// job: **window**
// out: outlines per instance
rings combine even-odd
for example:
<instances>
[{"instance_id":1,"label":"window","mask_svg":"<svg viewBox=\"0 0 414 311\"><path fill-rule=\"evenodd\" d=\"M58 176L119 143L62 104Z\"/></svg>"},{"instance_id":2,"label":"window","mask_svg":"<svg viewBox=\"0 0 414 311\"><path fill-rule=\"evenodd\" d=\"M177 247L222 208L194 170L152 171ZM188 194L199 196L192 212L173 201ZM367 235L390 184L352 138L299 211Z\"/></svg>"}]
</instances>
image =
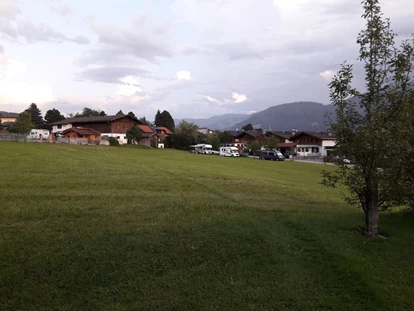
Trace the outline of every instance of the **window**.
<instances>
[{"instance_id":1,"label":"window","mask_svg":"<svg viewBox=\"0 0 414 311\"><path fill-rule=\"evenodd\" d=\"M60 129L62 128L62 125L58 125L57 128Z\"/></svg>"},{"instance_id":2,"label":"window","mask_svg":"<svg viewBox=\"0 0 414 311\"><path fill-rule=\"evenodd\" d=\"M120 139L120 136L117 136L117 139Z\"/></svg>"}]
</instances>

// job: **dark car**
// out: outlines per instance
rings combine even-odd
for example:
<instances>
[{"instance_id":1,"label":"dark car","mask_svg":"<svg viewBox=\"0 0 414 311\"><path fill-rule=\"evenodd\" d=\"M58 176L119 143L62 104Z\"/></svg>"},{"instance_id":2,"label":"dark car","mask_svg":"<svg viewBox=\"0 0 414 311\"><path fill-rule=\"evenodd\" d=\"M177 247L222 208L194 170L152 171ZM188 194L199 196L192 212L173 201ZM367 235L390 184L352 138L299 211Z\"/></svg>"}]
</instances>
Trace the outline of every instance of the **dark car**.
<instances>
[{"instance_id":1,"label":"dark car","mask_svg":"<svg viewBox=\"0 0 414 311\"><path fill-rule=\"evenodd\" d=\"M269 150L262 150L259 158L263 160L284 161L285 159L285 158L279 151Z\"/></svg>"}]
</instances>

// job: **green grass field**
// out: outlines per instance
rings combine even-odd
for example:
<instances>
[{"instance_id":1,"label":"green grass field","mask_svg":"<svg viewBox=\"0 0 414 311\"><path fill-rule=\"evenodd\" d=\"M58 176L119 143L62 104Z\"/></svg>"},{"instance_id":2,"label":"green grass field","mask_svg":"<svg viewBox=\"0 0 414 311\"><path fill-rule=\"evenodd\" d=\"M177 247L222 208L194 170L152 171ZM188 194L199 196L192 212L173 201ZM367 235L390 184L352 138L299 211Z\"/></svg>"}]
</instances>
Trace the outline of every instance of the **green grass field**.
<instances>
[{"instance_id":1,"label":"green grass field","mask_svg":"<svg viewBox=\"0 0 414 311\"><path fill-rule=\"evenodd\" d=\"M0 142L0 310L359 310L414 310L414 212L387 212L380 215L381 229L391 236L387 239L368 239L361 236L356 229L363 224L363 213L356 208L346 205L335 190L320 186L320 171L326 166L302 163L261 161L243 158L237 159L198 155L172 150L155 150L132 147L73 146L7 142Z\"/></svg>"}]
</instances>

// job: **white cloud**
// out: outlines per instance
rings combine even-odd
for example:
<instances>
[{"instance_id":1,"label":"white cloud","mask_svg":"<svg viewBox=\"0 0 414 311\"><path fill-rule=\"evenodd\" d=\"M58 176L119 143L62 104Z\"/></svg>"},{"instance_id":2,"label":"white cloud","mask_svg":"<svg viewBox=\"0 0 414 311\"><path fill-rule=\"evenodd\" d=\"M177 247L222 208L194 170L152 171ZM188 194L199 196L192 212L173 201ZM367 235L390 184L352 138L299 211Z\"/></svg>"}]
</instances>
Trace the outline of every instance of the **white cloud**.
<instances>
[{"instance_id":1,"label":"white cloud","mask_svg":"<svg viewBox=\"0 0 414 311\"><path fill-rule=\"evenodd\" d=\"M233 92L232 95L232 97L234 101L234 103L241 103L246 101L247 100L247 96L243 94L240 94L236 92Z\"/></svg>"},{"instance_id":2,"label":"white cloud","mask_svg":"<svg viewBox=\"0 0 414 311\"><path fill-rule=\"evenodd\" d=\"M178 80L190 80L192 79L191 76L190 72L186 71L178 71L176 75Z\"/></svg>"},{"instance_id":3,"label":"white cloud","mask_svg":"<svg viewBox=\"0 0 414 311\"><path fill-rule=\"evenodd\" d=\"M233 92L232 95L232 99L228 99L220 100L214 97L207 95L198 95L198 96L208 100L210 102L218 105L221 106L228 104L236 104L244 102L247 100L247 95L236 93L238 92Z\"/></svg>"},{"instance_id":4,"label":"white cloud","mask_svg":"<svg viewBox=\"0 0 414 311\"><path fill-rule=\"evenodd\" d=\"M331 70L327 70L323 72L320 72L320 76L327 80L327 81L331 81L335 75L336 73L336 72Z\"/></svg>"}]
</instances>

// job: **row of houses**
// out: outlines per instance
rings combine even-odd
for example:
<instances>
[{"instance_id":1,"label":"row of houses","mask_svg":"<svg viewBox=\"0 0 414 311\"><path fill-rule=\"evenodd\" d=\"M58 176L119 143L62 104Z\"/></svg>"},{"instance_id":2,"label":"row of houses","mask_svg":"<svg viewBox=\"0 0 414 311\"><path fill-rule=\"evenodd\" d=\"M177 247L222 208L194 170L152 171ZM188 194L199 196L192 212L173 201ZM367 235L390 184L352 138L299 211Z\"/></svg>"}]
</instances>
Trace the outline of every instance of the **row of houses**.
<instances>
[{"instance_id":1,"label":"row of houses","mask_svg":"<svg viewBox=\"0 0 414 311\"><path fill-rule=\"evenodd\" d=\"M335 136L329 132L299 131L293 130L291 131L242 131L230 132L233 136L234 140L230 145L237 147L239 150L243 150L246 146L248 144L252 142L263 142L267 137L272 136L278 138L278 148L283 154L290 153L295 153L299 156L311 157L312 156L318 157L319 156L329 156L330 152L334 150L336 145L336 141Z\"/></svg>"},{"instance_id":2,"label":"row of houses","mask_svg":"<svg viewBox=\"0 0 414 311\"><path fill-rule=\"evenodd\" d=\"M53 123L51 135L53 136L77 139L82 138L87 139L89 143L97 143L102 140L106 140L110 137L113 137L121 143L127 143L127 139L126 134L128 130L135 126L139 127L142 133L139 145L151 146L153 144L162 149L164 146L163 142L165 138L173 133L168 129L164 127L146 125L136 118L128 115L112 115L110 116L78 117L67 119ZM236 146L240 151L244 149L246 145L254 141L263 142L267 137L272 136L277 137L279 141L278 148L283 154L295 152L298 156L327 156L335 147L336 143L334 135L329 132L301 131L266 131L230 131L234 140L227 145ZM9 114L0 115L2 125L7 125L15 121L19 114ZM209 136L215 132L207 128L199 128L199 133Z\"/></svg>"},{"instance_id":3,"label":"row of houses","mask_svg":"<svg viewBox=\"0 0 414 311\"><path fill-rule=\"evenodd\" d=\"M70 118L50 124L52 125L52 130L51 134L55 136L62 136L66 138L86 138L89 143L97 143L102 140L107 140L110 136L116 139L121 143L127 144L127 131L136 126L140 129L142 134L139 143L141 145L150 146L152 142L160 148L164 147L163 140L168 136L172 134L170 130L164 127L159 127L157 126L151 127L143 123L136 118L128 115L114 115L110 116L105 116L83 117Z\"/></svg>"}]
</instances>

